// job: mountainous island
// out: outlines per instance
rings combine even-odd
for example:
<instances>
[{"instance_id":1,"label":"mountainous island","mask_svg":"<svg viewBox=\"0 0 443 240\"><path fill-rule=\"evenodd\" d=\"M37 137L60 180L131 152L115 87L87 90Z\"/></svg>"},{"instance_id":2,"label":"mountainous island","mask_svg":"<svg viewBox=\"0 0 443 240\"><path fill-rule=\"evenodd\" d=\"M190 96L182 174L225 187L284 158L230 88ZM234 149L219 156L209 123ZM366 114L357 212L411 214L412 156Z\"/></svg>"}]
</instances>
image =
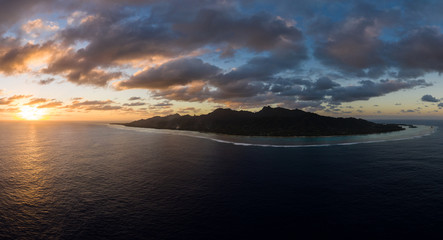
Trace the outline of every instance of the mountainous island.
<instances>
[{"instance_id":1,"label":"mountainous island","mask_svg":"<svg viewBox=\"0 0 443 240\"><path fill-rule=\"evenodd\" d=\"M298 109L292 110L281 108L264 107L263 109L257 112L241 111L220 108L206 115L195 116L175 114L163 117L156 116L148 119L144 119L122 124L129 127L137 127L161 129L185 130L236 135L257 136L320 136L347 135L381 133L404 130L404 128L397 124L380 124L361 119L351 118L338 118L323 116L313 113L306 112Z\"/></svg>"}]
</instances>

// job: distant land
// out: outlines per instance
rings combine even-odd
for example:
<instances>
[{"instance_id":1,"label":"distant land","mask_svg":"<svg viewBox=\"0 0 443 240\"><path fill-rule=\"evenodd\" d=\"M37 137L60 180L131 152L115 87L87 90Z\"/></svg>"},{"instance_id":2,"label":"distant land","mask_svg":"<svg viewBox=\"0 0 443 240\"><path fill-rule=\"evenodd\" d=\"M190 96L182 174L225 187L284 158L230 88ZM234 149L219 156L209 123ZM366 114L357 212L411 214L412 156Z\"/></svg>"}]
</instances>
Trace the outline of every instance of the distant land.
<instances>
[{"instance_id":1,"label":"distant land","mask_svg":"<svg viewBox=\"0 0 443 240\"><path fill-rule=\"evenodd\" d=\"M264 107L259 112L239 111L219 108L209 114L197 116L175 114L163 117L158 116L147 119L142 119L128 123L120 124L129 127L136 127L162 129L184 130L234 135L255 136L321 136L348 135L382 133L405 130L400 124L380 124L361 119L351 118L338 118L323 116L313 113L306 112L298 109L292 110L281 108Z\"/></svg>"}]
</instances>

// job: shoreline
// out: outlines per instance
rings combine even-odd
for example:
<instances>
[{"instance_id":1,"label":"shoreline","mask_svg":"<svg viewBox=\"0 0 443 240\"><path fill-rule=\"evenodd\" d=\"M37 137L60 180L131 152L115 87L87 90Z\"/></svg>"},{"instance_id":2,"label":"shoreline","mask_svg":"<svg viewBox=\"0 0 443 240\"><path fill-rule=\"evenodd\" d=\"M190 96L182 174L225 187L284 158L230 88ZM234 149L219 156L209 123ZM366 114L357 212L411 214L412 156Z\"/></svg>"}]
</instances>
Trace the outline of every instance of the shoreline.
<instances>
[{"instance_id":1,"label":"shoreline","mask_svg":"<svg viewBox=\"0 0 443 240\"><path fill-rule=\"evenodd\" d=\"M205 133L192 131L150 128L132 127L125 126L124 124L108 124L108 126L123 130L136 131L144 133L161 134L184 136L196 138L205 139L216 142L241 146L275 147L283 148L312 147L342 146L369 143L375 143L413 139L428 136L434 134L439 128L435 126L421 125L414 125L416 128L408 128L403 131L398 131L386 133L363 134L357 135L325 136L303 136L285 137L263 136L245 136L210 133Z\"/></svg>"},{"instance_id":2,"label":"shoreline","mask_svg":"<svg viewBox=\"0 0 443 240\"><path fill-rule=\"evenodd\" d=\"M416 126L411 124L388 124L391 125L396 125L402 128L388 131L380 131L365 133L338 134L334 135L255 135L237 134L233 134L221 132L205 131L194 130L184 129L162 128L151 127L135 126L129 125L129 123L109 123L107 124L114 125L119 125L132 128L149 129L166 130L177 131L181 131L194 132L206 134L216 134L232 136L249 137L273 137L277 138L282 137L325 137L348 136L352 136L372 134L382 134L387 133L398 132L406 130L407 129L403 127L414 128L416 128Z\"/></svg>"}]
</instances>

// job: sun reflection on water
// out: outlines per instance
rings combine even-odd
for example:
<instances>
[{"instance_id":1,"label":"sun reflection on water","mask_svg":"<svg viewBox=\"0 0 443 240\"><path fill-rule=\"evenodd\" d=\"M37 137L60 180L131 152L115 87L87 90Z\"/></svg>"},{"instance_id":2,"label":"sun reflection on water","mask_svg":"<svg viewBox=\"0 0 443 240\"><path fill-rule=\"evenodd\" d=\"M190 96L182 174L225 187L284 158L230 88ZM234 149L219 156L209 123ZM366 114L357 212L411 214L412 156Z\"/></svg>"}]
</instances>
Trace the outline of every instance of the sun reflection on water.
<instances>
[{"instance_id":1,"label":"sun reflection on water","mask_svg":"<svg viewBox=\"0 0 443 240\"><path fill-rule=\"evenodd\" d=\"M51 202L50 191L47 190L50 184L49 183L47 172L46 165L41 163L45 161L45 153L39 140L39 134L34 123L27 126L27 134L23 135L21 141L21 146L20 151L16 153L15 166L16 170L11 179L15 187L11 189L10 196L14 199L11 199L19 210L19 213L23 216L15 216L19 217L25 221L42 221L43 217L47 212L47 207Z\"/></svg>"}]
</instances>

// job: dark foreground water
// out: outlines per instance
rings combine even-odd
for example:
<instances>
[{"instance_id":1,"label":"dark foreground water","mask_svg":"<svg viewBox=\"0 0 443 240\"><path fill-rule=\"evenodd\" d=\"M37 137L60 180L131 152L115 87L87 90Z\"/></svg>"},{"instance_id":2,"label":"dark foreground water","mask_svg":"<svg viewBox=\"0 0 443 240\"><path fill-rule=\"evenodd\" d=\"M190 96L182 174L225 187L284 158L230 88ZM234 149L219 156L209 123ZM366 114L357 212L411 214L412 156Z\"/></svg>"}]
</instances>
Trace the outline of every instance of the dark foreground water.
<instances>
[{"instance_id":1,"label":"dark foreground water","mask_svg":"<svg viewBox=\"0 0 443 240\"><path fill-rule=\"evenodd\" d=\"M337 145L318 147L267 147L234 145L196 137L121 129L105 125L81 123L26 123L0 122L0 239L310 239L321 237L329 239L350 238L398 239L403 237L436 238L443 236L443 122L421 121L417 124L440 126L434 134L416 139L348 145Z\"/></svg>"}]
</instances>

